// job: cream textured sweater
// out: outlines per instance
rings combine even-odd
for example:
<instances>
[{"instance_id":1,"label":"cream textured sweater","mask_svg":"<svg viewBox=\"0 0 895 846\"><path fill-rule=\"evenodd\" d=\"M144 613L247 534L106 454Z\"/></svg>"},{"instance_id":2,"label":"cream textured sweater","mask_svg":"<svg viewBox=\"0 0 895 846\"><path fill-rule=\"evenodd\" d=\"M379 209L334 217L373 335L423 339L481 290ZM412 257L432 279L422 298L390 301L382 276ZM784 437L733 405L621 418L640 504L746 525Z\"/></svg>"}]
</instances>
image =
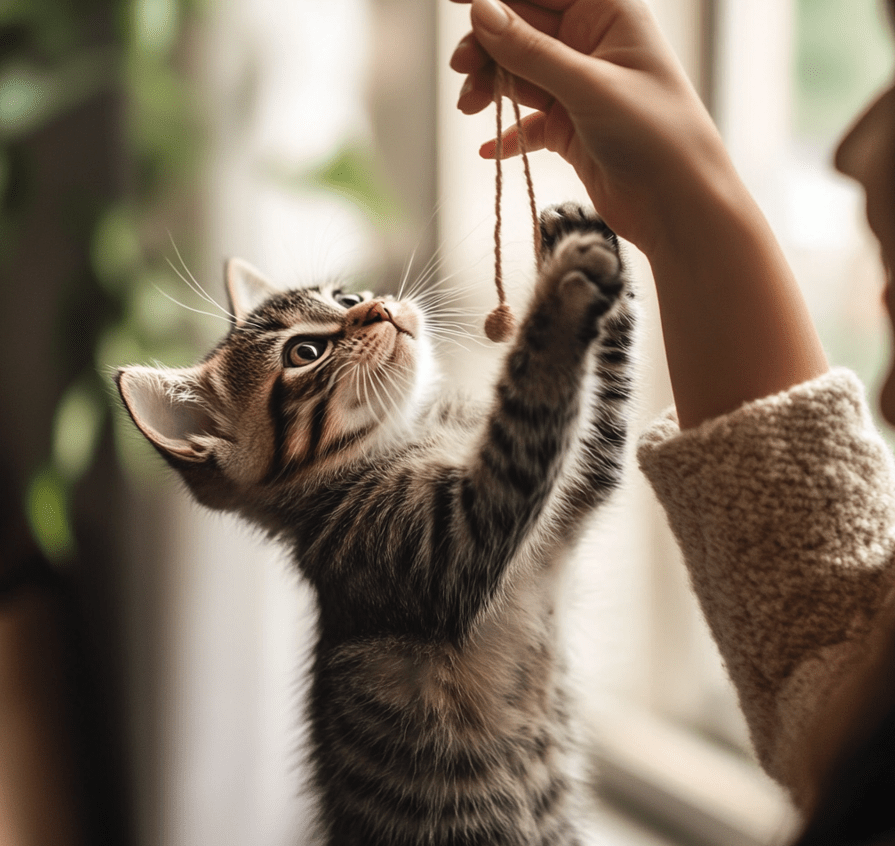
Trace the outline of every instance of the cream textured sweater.
<instances>
[{"instance_id":1,"label":"cream textured sweater","mask_svg":"<svg viewBox=\"0 0 895 846\"><path fill-rule=\"evenodd\" d=\"M760 401L681 433L671 411L654 423L642 437L638 453L640 465L653 486L684 553L692 584L737 691L760 762L771 775L791 788L804 754L803 737L813 715L860 654L874 615L895 579L895 464L870 418L861 383L849 371L839 370Z\"/></svg>"}]
</instances>

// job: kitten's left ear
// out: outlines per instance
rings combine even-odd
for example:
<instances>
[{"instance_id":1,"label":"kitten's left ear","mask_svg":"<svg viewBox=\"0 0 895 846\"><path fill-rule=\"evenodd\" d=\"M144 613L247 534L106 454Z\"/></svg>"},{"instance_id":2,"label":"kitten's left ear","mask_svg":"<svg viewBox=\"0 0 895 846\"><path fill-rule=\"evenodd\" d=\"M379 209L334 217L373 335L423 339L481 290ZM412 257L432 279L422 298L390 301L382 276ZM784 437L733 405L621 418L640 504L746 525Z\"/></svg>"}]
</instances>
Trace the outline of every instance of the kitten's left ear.
<instances>
[{"instance_id":1,"label":"kitten's left ear","mask_svg":"<svg viewBox=\"0 0 895 846\"><path fill-rule=\"evenodd\" d=\"M116 376L117 385L126 409L141 432L186 482L199 502L211 508L230 509L235 507L234 488L219 466L219 454L227 443L220 435L211 411L213 398L202 384L200 367L181 369L164 369L135 366L120 369Z\"/></svg>"},{"instance_id":2,"label":"kitten's left ear","mask_svg":"<svg viewBox=\"0 0 895 846\"><path fill-rule=\"evenodd\" d=\"M120 369L116 375L117 386L126 408L137 427L165 458L179 468L185 463L198 464L207 458L215 427L206 403L200 393L197 367L180 370L135 366Z\"/></svg>"},{"instance_id":3,"label":"kitten's left ear","mask_svg":"<svg viewBox=\"0 0 895 846\"><path fill-rule=\"evenodd\" d=\"M230 305L230 309L236 320L237 325L244 324L249 314L271 296L281 292L266 279L263 274L247 262L238 258L231 258L225 264L225 281Z\"/></svg>"}]
</instances>

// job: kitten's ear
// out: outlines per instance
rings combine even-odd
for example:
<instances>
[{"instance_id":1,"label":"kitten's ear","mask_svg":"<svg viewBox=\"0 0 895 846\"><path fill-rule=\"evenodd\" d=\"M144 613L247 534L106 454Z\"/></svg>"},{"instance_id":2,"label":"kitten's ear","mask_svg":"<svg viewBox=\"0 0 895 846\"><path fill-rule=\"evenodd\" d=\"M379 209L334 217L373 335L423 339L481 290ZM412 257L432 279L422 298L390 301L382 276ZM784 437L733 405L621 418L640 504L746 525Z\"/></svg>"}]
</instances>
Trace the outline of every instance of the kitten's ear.
<instances>
[{"instance_id":1,"label":"kitten's ear","mask_svg":"<svg viewBox=\"0 0 895 846\"><path fill-rule=\"evenodd\" d=\"M119 370L116 376L117 385L126 408L137 427L165 458L179 470L185 464L195 464L208 459L213 441L214 423L200 393L197 367L180 370L134 366Z\"/></svg>"},{"instance_id":2,"label":"kitten's ear","mask_svg":"<svg viewBox=\"0 0 895 846\"><path fill-rule=\"evenodd\" d=\"M235 317L237 326L243 324L250 313L267 299L276 293L280 293L261 273L250 264L239 258L231 258L225 264L225 278L231 313Z\"/></svg>"}]
</instances>

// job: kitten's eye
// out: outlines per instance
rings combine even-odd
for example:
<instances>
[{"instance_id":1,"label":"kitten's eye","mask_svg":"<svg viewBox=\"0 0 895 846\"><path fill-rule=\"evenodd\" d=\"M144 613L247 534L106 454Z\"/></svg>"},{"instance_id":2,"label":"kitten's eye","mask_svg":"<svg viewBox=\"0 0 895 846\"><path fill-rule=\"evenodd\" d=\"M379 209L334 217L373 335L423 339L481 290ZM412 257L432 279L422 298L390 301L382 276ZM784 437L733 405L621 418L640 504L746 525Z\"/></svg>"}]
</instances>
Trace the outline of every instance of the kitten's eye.
<instances>
[{"instance_id":1,"label":"kitten's eye","mask_svg":"<svg viewBox=\"0 0 895 846\"><path fill-rule=\"evenodd\" d=\"M306 365L315 361L323 355L327 348L328 342L324 340L312 339L303 339L294 343L287 348L285 354L284 359L286 367L298 367Z\"/></svg>"},{"instance_id":2,"label":"kitten's eye","mask_svg":"<svg viewBox=\"0 0 895 846\"><path fill-rule=\"evenodd\" d=\"M363 302L363 298L360 294L350 293L334 292L333 296L337 303L347 309L359 304Z\"/></svg>"}]
</instances>

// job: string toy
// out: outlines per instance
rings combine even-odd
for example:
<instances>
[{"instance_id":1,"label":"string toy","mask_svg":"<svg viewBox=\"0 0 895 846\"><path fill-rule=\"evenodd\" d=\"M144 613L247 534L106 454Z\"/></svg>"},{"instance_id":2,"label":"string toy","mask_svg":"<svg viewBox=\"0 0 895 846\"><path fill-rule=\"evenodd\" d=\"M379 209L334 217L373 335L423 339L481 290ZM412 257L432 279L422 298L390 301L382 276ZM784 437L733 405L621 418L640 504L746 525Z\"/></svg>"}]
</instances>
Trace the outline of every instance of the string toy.
<instances>
[{"instance_id":1,"label":"string toy","mask_svg":"<svg viewBox=\"0 0 895 846\"><path fill-rule=\"evenodd\" d=\"M522 160L532 219L534 243L535 266L538 267L540 252L540 229L531 174L521 122L521 115L512 75L506 73L498 64L495 76L496 129L495 174L495 222L494 235L495 257L495 285L498 297L498 306L490 312L485 321L485 334L491 342L499 343L507 340L512 336L515 320L507 302L503 283L502 262L502 215L501 211L503 184L502 164L503 148L502 119L502 101L505 92L513 107L517 133L516 137Z\"/></svg>"}]
</instances>

